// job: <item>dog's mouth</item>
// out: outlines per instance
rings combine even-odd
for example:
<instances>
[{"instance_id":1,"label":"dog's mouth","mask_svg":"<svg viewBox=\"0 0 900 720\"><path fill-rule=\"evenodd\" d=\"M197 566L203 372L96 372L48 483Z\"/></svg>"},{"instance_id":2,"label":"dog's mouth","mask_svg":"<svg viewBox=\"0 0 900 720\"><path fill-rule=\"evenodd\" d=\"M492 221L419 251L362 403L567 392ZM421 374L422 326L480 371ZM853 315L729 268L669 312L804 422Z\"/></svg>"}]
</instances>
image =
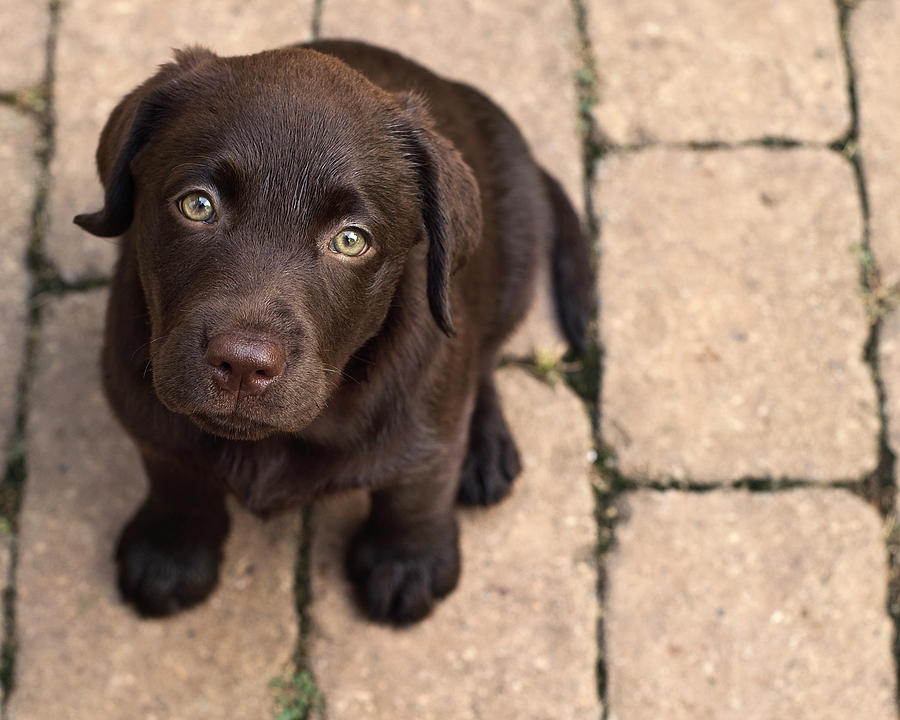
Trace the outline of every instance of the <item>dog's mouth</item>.
<instances>
[{"instance_id":1,"label":"dog's mouth","mask_svg":"<svg viewBox=\"0 0 900 720\"><path fill-rule=\"evenodd\" d=\"M261 440L277 431L276 427L235 414L221 416L202 413L194 413L190 415L194 423L206 432L232 440Z\"/></svg>"}]
</instances>

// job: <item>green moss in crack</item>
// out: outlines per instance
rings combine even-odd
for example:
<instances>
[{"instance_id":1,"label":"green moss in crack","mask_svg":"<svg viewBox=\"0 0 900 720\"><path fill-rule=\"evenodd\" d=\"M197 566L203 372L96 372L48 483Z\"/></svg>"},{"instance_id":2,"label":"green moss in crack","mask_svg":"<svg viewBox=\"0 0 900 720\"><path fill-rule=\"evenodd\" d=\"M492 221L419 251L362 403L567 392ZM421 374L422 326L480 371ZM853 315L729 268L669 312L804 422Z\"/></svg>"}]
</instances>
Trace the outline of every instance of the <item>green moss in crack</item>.
<instances>
[{"instance_id":1,"label":"green moss in crack","mask_svg":"<svg viewBox=\"0 0 900 720\"><path fill-rule=\"evenodd\" d=\"M22 489L24 484L26 471L25 456L25 444L21 437L13 440L8 452L5 470L0 487L0 520L2 520L4 531L9 532L15 528L22 496Z\"/></svg>"},{"instance_id":2,"label":"green moss in crack","mask_svg":"<svg viewBox=\"0 0 900 720\"><path fill-rule=\"evenodd\" d=\"M269 683L269 687L275 690L275 707L272 714L273 720L306 720L312 711L323 709L323 697L312 676L307 670L300 670L272 679Z\"/></svg>"}]
</instances>

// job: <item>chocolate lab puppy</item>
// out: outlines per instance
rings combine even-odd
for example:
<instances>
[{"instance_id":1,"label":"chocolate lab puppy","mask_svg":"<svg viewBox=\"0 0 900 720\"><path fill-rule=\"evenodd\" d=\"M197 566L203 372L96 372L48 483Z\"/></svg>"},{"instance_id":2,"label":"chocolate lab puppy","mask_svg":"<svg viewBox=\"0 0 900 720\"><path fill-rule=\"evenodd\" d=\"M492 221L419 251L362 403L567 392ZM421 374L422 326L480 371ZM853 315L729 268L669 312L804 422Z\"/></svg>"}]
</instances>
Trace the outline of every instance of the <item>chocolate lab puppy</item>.
<instances>
[{"instance_id":1,"label":"chocolate lab puppy","mask_svg":"<svg viewBox=\"0 0 900 720\"><path fill-rule=\"evenodd\" d=\"M583 345L592 296L589 256L576 216L558 184L536 165L517 129L497 107L472 88L442 79L393 53L354 42L326 41L244 57L221 58L201 48L183 51L117 105L101 134L96 160L106 195L103 209L74 219L95 236L123 236L108 308L103 364L108 400L140 451L149 481L149 495L121 533L116 553L120 592L145 615L164 615L202 601L214 589L228 527L224 493L231 492L250 510L264 516L332 492L362 487L372 491L372 512L349 546L348 571L363 609L374 619L402 624L421 618L456 585L460 569L455 503L492 504L507 494L521 464L502 412L492 376L500 345L527 311L539 253L551 253L562 325L574 347Z\"/></svg>"}]
</instances>

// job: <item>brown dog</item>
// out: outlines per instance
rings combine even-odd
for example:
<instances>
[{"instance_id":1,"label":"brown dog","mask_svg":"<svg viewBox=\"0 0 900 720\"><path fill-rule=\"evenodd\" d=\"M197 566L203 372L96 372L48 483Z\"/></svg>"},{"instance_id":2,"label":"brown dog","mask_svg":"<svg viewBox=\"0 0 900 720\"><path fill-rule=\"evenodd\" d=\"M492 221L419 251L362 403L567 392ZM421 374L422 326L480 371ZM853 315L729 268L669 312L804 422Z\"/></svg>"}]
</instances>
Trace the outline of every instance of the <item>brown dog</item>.
<instances>
[{"instance_id":1,"label":"brown dog","mask_svg":"<svg viewBox=\"0 0 900 720\"><path fill-rule=\"evenodd\" d=\"M528 309L538 252L552 253L561 323L574 347L582 346L593 295L588 252L574 212L559 186L534 163L518 131L499 109L472 88L444 80L395 54L355 42L327 41L245 57L221 58L201 48L184 51L121 101L103 129L97 154L106 207L74 220L93 235L124 237L110 296L103 361L108 399L140 450L150 483L149 496L121 533L117 551L120 590L145 615L163 615L203 600L215 586L228 522L223 493L231 490L250 510L264 515L330 492L362 486L372 491L372 513L349 547L348 570L362 605L372 618L400 623L421 619L457 582L460 565L454 503L490 504L504 497L519 469L518 455L500 408L492 376L500 344Z\"/></svg>"}]
</instances>

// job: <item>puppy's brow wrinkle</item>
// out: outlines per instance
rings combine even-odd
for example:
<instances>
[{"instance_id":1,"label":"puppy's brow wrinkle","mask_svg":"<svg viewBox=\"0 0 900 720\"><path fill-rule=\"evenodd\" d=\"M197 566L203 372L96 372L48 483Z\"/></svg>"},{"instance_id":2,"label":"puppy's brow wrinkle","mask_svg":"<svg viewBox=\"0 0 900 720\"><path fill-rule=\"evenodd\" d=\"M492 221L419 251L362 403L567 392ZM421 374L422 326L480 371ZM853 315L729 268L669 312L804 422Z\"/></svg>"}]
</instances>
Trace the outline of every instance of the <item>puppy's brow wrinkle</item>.
<instances>
[{"instance_id":1,"label":"puppy's brow wrinkle","mask_svg":"<svg viewBox=\"0 0 900 720\"><path fill-rule=\"evenodd\" d=\"M190 184L195 182L204 183L210 181L212 173L209 165L205 163L189 162L185 162L173 167L169 173L172 183L176 183L182 185Z\"/></svg>"}]
</instances>

